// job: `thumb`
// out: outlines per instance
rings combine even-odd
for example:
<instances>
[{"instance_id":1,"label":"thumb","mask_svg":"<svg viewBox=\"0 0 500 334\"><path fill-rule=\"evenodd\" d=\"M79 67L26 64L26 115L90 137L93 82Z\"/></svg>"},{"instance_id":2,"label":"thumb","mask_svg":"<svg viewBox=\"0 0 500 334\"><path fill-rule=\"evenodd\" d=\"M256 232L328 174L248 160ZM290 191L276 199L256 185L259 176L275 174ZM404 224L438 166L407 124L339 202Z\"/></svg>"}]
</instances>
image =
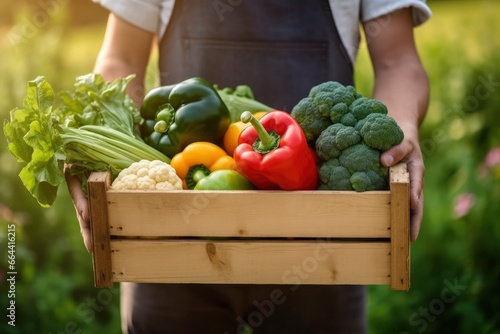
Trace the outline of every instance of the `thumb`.
<instances>
[{"instance_id":1,"label":"thumb","mask_svg":"<svg viewBox=\"0 0 500 334\"><path fill-rule=\"evenodd\" d=\"M404 142L400 144L395 146L394 146L388 150L382 153L381 157L380 158L380 163L385 167L390 167L396 164L402 160L407 156L409 152L408 151L407 146Z\"/></svg>"}]
</instances>

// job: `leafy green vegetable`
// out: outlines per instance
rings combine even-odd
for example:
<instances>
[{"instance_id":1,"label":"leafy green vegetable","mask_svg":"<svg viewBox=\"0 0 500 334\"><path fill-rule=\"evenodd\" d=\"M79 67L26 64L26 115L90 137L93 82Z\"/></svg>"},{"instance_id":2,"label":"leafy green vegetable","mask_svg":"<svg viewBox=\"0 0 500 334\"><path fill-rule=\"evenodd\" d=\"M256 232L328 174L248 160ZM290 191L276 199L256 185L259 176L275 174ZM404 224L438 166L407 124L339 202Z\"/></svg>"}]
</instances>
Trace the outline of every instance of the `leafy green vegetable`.
<instances>
[{"instance_id":1,"label":"leafy green vegetable","mask_svg":"<svg viewBox=\"0 0 500 334\"><path fill-rule=\"evenodd\" d=\"M108 83L98 74L91 73L77 78L74 92L63 92L59 94L62 104L55 108L55 94L50 84L41 76L28 83L27 92L22 108L14 108L10 113L10 120L4 120L4 133L8 142L8 148L18 161L26 163L19 175L24 185L37 200L40 205L46 207L52 205L56 199L58 187L64 182L64 164L72 164L83 176L92 171L110 171L113 177L134 162L144 159L170 162L169 158L143 142L134 128L138 112L133 102L126 94L126 87L132 76Z\"/></svg>"},{"instance_id":2,"label":"leafy green vegetable","mask_svg":"<svg viewBox=\"0 0 500 334\"><path fill-rule=\"evenodd\" d=\"M241 114L245 111L250 111L252 114L257 112L266 111L270 111L274 109L256 100L250 86L246 85L239 85L234 89L227 87L220 89L215 84L214 87L217 91L219 95L227 107L230 113L230 118L232 123L240 120Z\"/></svg>"}]
</instances>

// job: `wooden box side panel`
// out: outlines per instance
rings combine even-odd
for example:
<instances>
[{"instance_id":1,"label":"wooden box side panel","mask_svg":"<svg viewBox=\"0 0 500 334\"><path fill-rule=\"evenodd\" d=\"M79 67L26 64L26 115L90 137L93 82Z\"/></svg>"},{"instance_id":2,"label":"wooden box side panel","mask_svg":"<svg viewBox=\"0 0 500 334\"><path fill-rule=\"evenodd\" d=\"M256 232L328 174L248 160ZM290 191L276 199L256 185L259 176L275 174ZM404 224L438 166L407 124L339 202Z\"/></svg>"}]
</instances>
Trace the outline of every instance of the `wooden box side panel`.
<instances>
[{"instance_id":1,"label":"wooden box side panel","mask_svg":"<svg viewBox=\"0 0 500 334\"><path fill-rule=\"evenodd\" d=\"M94 274L94 283L96 287L110 287L114 284L111 272L110 228L109 230L106 192L109 185L109 174L102 172L100 173L92 173L88 180L87 186L88 186L91 228L92 242L93 249L92 254Z\"/></svg>"},{"instance_id":2,"label":"wooden box side panel","mask_svg":"<svg viewBox=\"0 0 500 334\"><path fill-rule=\"evenodd\" d=\"M112 252L112 269L114 281L142 282L181 283L264 284L289 284L293 286L301 284L390 284L390 243L376 242L338 242L266 241L248 242L187 240L183 241L173 240L113 240L111 244Z\"/></svg>"},{"instance_id":3,"label":"wooden box side panel","mask_svg":"<svg viewBox=\"0 0 500 334\"><path fill-rule=\"evenodd\" d=\"M353 192L334 192L318 191L308 192L242 191L208 192L203 191L153 192L116 192L111 190L107 192L110 232L113 236L170 236L277 237L335 238L339 237L390 238L390 192L384 191L359 193Z\"/></svg>"},{"instance_id":4,"label":"wooden box side panel","mask_svg":"<svg viewBox=\"0 0 500 334\"><path fill-rule=\"evenodd\" d=\"M390 172L391 210L391 286L393 290L409 290L410 286L410 179L409 174L406 168L406 164L399 164L396 168L392 168Z\"/></svg>"}]
</instances>

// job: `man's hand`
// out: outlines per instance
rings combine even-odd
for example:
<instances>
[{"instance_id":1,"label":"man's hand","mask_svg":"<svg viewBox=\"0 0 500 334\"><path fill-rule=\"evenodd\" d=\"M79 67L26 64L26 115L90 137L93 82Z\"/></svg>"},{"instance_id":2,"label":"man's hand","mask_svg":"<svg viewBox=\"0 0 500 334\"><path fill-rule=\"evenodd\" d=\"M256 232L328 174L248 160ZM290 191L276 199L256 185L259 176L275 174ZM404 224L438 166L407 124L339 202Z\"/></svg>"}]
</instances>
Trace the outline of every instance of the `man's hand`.
<instances>
[{"instance_id":1,"label":"man's hand","mask_svg":"<svg viewBox=\"0 0 500 334\"><path fill-rule=\"evenodd\" d=\"M407 163L410 176L411 214L411 240L415 241L418 235L423 215L423 203L424 163L418 139L418 129L425 116L427 110L429 97L429 85L427 76L419 58L414 41L412 15L411 8L406 8L364 23L366 39L375 74L375 83L373 93L373 97L382 101L388 108L388 114L395 119L403 131L405 136L402 143L383 153L381 157L381 164L388 167L401 161Z\"/></svg>"},{"instance_id":2,"label":"man's hand","mask_svg":"<svg viewBox=\"0 0 500 334\"><path fill-rule=\"evenodd\" d=\"M69 192L71 196L75 209L77 215L77 219L80 225L80 231L82 235L86 249L91 253L92 251L92 242L90 226L89 207L88 201L86 196L82 189L81 183L80 179L76 176L72 175L69 167L65 167L65 176Z\"/></svg>"},{"instance_id":3,"label":"man's hand","mask_svg":"<svg viewBox=\"0 0 500 334\"><path fill-rule=\"evenodd\" d=\"M416 241L420 228L423 216L424 197L423 193L424 177L425 169L421 152L418 140L418 135L405 131L405 138L402 143L393 147L382 154L381 159L382 165L389 167L394 165L401 161L406 163L410 177L410 235L411 241Z\"/></svg>"}]
</instances>

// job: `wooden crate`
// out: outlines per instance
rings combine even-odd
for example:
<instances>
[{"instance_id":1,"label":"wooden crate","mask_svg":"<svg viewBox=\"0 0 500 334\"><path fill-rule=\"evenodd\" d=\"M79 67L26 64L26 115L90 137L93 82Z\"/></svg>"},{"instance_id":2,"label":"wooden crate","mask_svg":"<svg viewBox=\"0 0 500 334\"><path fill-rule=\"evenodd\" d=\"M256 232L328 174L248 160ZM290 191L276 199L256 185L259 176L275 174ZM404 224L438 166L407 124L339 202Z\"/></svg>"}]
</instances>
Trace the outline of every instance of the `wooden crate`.
<instances>
[{"instance_id":1,"label":"wooden crate","mask_svg":"<svg viewBox=\"0 0 500 334\"><path fill-rule=\"evenodd\" d=\"M110 287L116 282L259 284L352 284L359 285L390 284L393 290L408 290L410 282L409 211L409 176L404 163L390 169L390 191L353 192L349 191L175 191L168 192L150 191L116 191L110 188L109 173L93 173L88 181L93 247L95 287Z\"/></svg>"}]
</instances>

